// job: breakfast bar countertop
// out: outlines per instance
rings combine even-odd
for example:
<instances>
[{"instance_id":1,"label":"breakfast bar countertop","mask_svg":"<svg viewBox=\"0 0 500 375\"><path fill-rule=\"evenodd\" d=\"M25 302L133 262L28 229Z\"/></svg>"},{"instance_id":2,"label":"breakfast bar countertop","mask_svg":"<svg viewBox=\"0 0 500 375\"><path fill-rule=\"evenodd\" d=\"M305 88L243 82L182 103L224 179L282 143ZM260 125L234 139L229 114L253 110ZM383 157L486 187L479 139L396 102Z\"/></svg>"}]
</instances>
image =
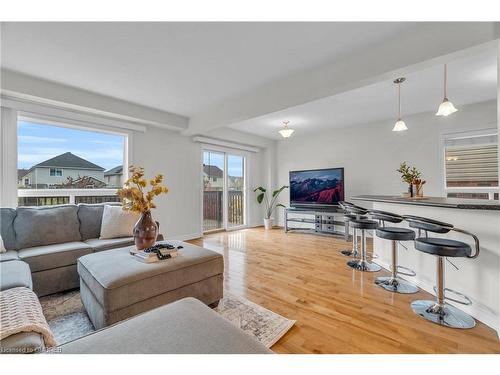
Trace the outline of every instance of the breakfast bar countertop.
<instances>
[{"instance_id":1,"label":"breakfast bar countertop","mask_svg":"<svg viewBox=\"0 0 500 375\"><path fill-rule=\"evenodd\" d=\"M407 198L399 196L379 195L359 195L351 197L352 200L401 204L425 206L458 209L485 210L496 210L500 211L500 202L496 200L463 199L459 198L431 197L426 197L417 199L413 198Z\"/></svg>"}]
</instances>

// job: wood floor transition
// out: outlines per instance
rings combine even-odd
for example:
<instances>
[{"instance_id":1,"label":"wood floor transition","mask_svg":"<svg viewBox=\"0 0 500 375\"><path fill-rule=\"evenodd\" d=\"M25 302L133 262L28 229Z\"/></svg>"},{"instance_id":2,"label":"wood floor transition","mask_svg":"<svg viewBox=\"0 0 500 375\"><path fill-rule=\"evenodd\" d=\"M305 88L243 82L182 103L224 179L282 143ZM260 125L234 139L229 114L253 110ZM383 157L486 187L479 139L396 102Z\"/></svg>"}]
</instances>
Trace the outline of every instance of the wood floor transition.
<instances>
[{"instance_id":1,"label":"wood floor transition","mask_svg":"<svg viewBox=\"0 0 500 375\"><path fill-rule=\"evenodd\" d=\"M229 232L213 233L189 242L214 250L225 256L225 291L242 296L288 318L297 320L296 324L271 350L280 353L500 353L500 342L494 330L479 322L475 328L468 330L451 329L432 324L415 315L410 308L410 301L417 299L432 299L431 295L425 292L411 295L393 294L374 285L373 279L388 272L366 273L351 270L346 265L347 258L338 252L350 245L342 240L329 237L298 233L286 233L281 229L266 231L262 227Z\"/></svg>"}]
</instances>

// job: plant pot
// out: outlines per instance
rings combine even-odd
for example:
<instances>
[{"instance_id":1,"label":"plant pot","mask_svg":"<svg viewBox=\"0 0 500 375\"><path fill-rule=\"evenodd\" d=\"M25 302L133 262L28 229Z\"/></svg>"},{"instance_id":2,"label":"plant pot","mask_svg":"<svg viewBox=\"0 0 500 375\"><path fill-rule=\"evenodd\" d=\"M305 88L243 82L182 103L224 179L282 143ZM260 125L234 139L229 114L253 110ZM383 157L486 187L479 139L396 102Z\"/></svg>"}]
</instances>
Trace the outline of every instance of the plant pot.
<instances>
[{"instance_id":1,"label":"plant pot","mask_svg":"<svg viewBox=\"0 0 500 375\"><path fill-rule=\"evenodd\" d=\"M267 218L263 219L264 221L264 226L266 230L272 229L273 225L273 219L271 218Z\"/></svg>"},{"instance_id":2,"label":"plant pot","mask_svg":"<svg viewBox=\"0 0 500 375\"><path fill-rule=\"evenodd\" d=\"M152 246L155 245L158 234L158 227L156 222L152 216L151 211L147 211L143 213L137 222L134 227L133 233L135 245L139 251Z\"/></svg>"}]
</instances>

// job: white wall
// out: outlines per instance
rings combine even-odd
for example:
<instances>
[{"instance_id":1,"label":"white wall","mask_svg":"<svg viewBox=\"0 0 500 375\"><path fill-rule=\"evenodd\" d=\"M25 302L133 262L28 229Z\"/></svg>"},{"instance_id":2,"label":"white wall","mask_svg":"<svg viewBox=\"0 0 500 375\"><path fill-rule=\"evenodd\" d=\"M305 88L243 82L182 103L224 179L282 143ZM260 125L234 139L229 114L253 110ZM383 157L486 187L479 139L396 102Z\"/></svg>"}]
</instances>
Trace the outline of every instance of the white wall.
<instances>
[{"instance_id":1,"label":"white wall","mask_svg":"<svg viewBox=\"0 0 500 375\"><path fill-rule=\"evenodd\" d=\"M134 165L143 166L148 174L155 174L160 173L164 174L166 184L169 188L169 193L165 196L158 197L158 207L153 213L155 219L159 221L161 226L161 231L166 237L191 238L201 235L201 217L202 213L201 188L201 145L193 141L191 137L167 130L148 126L146 132L134 132L131 141L131 160ZM253 191L255 187L262 185L267 187L272 181L268 180L270 170L274 170L271 157L275 142L271 140L230 129L219 129L203 135L213 138L260 148L258 152L249 152L247 161L248 171L247 191L248 197L248 225L253 226L262 224L263 211L261 206L257 204Z\"/></svg>"},{"instance_id":2,"label":"white wall","mask_svg":"<svg viewBox=\"0 0 500 375\"><path fill-rule=\"evenodd\" d=\"M201 235L201 181L200 146L187 137L174 132L153 127L148 127L146 132L134 132L131 141L131 164L144 167L148 178L159 173L164 174L164 181L169 189L169 193L156 199L158 209L153 211L154 219L160 222L160 231L165 237L192 238Z\"/></svg>"},{"instance_id":3,"label":"white wall","mask_svg":"<svg viewBox=\"0 0 500 375\"><path fill-rule=\"evenodd\" d=\"M276 148L278 172L278 184L288 184L288 171L293 170L339 167L345 167L345 180L346 200L355 195L364 194L397 195L406 190L407 186L402 183L396 170L401 162L405 160L422 171L423 177L427 182L423 189L426 196L443 196L444 191L443 162L441 143L441 136L445 133L496 127L496 100L459 107L459 111L451 116L443 118L437 117L432 113L420 114L404 118L409 130L405 132L392 132L393 121L384 121L345 128L335 129L319 134L302 136L298 133L288 140L279 141ZM288 198L286 194L282 198L284 205L288 204Z\"/></svg>"},{"instance_id":4,"label":"white wall","mask_svg":"<svg viewBox=\"0 0 500 375\"><path fill-rule=\"evenodd\" d=\"M164 174L166 184L170 190L167 195L158 199L158 207L153 214L161 225L161 231L166 237L191 238L201 235L201 216L202 212L201 191L201 145L193 141L191 137L167 130L148 126L146 132L133 132L131 144L131 158L133 164L143 166L147 173L160 173ZM247 191L248 197L248 224L252 226L261 225L263 216L262 207L256 203L253 189L260 185L269 186L269 171L275 169L269 156L273 154L274 141L230 129L220 129L203 135L236 143L258 147L260 152L249 152L247 161L248 171Z\"/></svg>"}]
</instances>

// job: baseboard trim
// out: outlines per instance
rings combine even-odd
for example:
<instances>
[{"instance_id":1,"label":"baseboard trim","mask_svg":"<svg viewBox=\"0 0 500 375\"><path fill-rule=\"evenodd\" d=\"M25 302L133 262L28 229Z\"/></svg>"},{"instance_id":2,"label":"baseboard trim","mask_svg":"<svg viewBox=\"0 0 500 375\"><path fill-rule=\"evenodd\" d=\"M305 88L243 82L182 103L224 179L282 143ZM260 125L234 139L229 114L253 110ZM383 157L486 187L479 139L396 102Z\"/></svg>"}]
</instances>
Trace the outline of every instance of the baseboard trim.
<instances>
[{"instance_id":1,"label":"baseboard trim","mask_svg":"<svg viewBox=\"0 0 500 375\"><path fill-rule=\"evenodd\" d=\"M450 301L446 302L456 307L469 314L479 321L487 325L496 331L500 341L500 336L499 317L490 309L483 304L471 298L473 304L469 306L460 305ZM403 279L407 280L417 286L421 289L433 295L434 295L433 285L430 284L421 280L416 276L413 277L404 275L398 275ZM389 272L389 264L380 258L371 260Z\"/></svg>"}]
</instances>

